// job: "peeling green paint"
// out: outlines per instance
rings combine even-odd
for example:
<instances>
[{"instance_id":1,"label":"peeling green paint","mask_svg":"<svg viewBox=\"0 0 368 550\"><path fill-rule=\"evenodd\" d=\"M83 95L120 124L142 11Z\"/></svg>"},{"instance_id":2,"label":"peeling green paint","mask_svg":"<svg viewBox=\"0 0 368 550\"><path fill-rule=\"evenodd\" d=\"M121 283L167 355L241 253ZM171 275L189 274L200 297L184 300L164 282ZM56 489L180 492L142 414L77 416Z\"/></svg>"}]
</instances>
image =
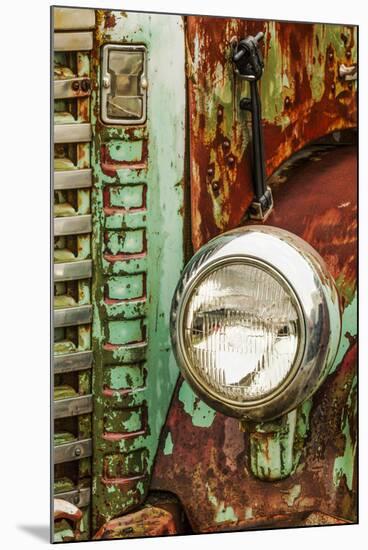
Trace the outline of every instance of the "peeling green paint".
<instances>
[{"instance_id":1,"label":"peeling green paint","mask_svg":"<svg viewBox=\"0 0 368 550\"><path fill-rule=\"evenodd\" d=\"M334 464L333 475L333 480L336 487L338 487L342 478L345 478L349 490L352 490L356 448L356 439L352 440L350 429L350 425L351 417L355 417L357 410L356 393L357 377L354 378L347 401L346 406L347 413L342 420L342 433L345 439L345 446L344 455L336 457Z\"/></svg>"},{"instance_id":2,"label":"peeling green paint","mask_svg":"<svg viewBox=\"0 0 368 550\"><path fill-rule=\"evenodd\" d=\"M274 480L282 479L290 475L295 468L294 451L294 442L297 418L297 410L295 409L286 415L271 422L267 422L257 425L256 430L250 433L250 445L251 465L252 473L261 480Z\"/></svg>"},{"instance_id":3,"label":"peeling green paint","mask_svg":"<svg viewBox=\"0 0 368 550\"><path fill-rule=\"evenodd\" d=\"M212 503L216 510L215 519L216 523L235 522L239 519L236 515L232 506L226 506L224 501L218 502L216 496L212 493L208 484L206 484L207 489L208 493L208 500Z\"/></svg>"},{"instance_id":4,"label":"peeling green paint","mask_svg":"<svg viewBox=\"0 0 368 550\"><path fill-rule=\"evenodd\" d=\"M124 141L115 140L108 145L108 151L111 159L120 162L126 162L141 161L142 157L142 153L143 143L141 140L137 141L132 141L128 142Z\"/></svg>"},{"instance_id":5,"label":"peeling green paint","mask_svg":"<svg viewBox=\"0 0 368 550\"><path fill-rule=\"evenodd\" d=\"M193 425L199 427L206 428L211 426L215 418L216 412L196 396L186 381L183 381L179 393L179 400L183 403L185 412L191 416Z\"/></svg>"},{"instance_id":6,"label":"peeling green paint","mask_svg":"<svg viewBox=\"0 0 368 550\"><path fill-rule=\"evenodd\" d=\"M172 439L171 432L168 432L165 442L163 452L165 455L169 455L172 454L173 448L173 443Z\"/></svg>"},{"instance_id":7,"label":"peeling green paint","mask_svg":"<svg viewBox=\"0 0 368 550\"><path fill-rule=\"evenodd\" d=\"M301 492L301 484L297 484L293 486L287 491L282 495L282 499L286 502L289 507L292 507L299 496L300 496Z\"/></svg>"},{"instance_id":8,"label":"peeling green paint","mask_svg":"<svg viewBox=\"0 0 368 550\"><path fill-rule=\"evenodd\" d=\"M344 310L342 318L342 327L340 345L336 357L332 366L330 370L330 374L336 371L337 368L340 364L346 352L351 344L348 336L356 335L357 331L357 297L356 292L351 302L347 306Z\"/></svg>"}]
</instances>

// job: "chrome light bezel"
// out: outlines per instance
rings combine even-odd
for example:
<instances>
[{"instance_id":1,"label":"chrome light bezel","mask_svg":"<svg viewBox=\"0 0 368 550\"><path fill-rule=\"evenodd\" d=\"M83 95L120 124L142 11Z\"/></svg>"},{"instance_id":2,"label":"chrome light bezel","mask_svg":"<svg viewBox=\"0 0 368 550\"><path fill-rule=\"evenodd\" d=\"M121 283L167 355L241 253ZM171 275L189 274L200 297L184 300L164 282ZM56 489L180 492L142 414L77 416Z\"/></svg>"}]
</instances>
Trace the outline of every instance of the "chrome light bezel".
<instances>
[{"instance_id":1,"label":"chrome light bezel","mask_svg":"<svg viewBox=\"0 0 368 550\"><path fill-rule=\"evenodd\" d=\"M299 237L279 228L255 225L233 230L213 239L198 251L184 269L173 299L171 313L171 335L174 352L183 375L199 397L215 409L227 415L247 420L257 421L270 420L278 417L293 409L311 396L325 379L336 355L341 334L341 317L338 294L333 280L323 260L315 250ZM291 296L298 313L300 334L298 348L293 366L284 381L274 390L257 399L240 402L228 399L218 394L194 371L184 345L184 325L187 305L194 290L203 279L220 266L235 262L240 262L258 266L272 274Z\"/></svg>"}]
</instances>

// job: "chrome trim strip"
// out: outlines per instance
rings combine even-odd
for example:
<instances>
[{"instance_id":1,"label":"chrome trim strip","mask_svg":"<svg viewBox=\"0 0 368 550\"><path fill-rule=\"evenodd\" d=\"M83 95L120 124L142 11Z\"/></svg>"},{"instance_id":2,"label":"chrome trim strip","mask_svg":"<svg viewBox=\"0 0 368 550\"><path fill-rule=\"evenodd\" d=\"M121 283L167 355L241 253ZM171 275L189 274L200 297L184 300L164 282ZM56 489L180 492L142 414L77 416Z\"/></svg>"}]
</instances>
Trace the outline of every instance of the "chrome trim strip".
<instances>
[{"instance_id":1,"label":"chrome trim strip","mask_svg":"<svg viewBox=\"0 0 368 550\"><path fill-rule=\"evenodd\" d=\"M91 50L93 46L93 32L70 32L66 33L54 33L54 52L63 51L82 51Z\"/></svg>"},{"instance_id":2,"label":"chrome trim strip","mask_svg":"<svg viewBox=\"0 0 368 550\"><path fill-rule=\"evenodd\" d=\"M92 351L83 351L81 352L77 352L65 354L55 355L53 361L55 374L71 372L89 369L91 368L93 356Z\"/></svg>"},{"instance_id":3,"label":"chrome trim strip","mask_svg":"<svg viewBox=\"0 0 368 550\"><path fill-rule=\"evenodd\" d=\"M54 309L54 328L70 326L76 325L87 324L91 322L92 318L92 305L84 305L82 306L78 306L66 308Z\"/></svg>"},{"instance_id":4,"label":"chrome trim strip","mask_svg":"<svg viewBox=\"0 0 368 550\"><path fill-rule=\"evenodd\" d=\"M87 123L71 123L67 124L54 124L54 144L63 143L87 142L91 141L92 135L92 129L91 124Z\"/></svg>"},{"instance_id":5,"label":"chrome trim strip","mask_svg":"<svg viewBox=\"0 0 368 550\"><path fill-rule=\"evenodd\" d=\"M75 490L70 491L61 493L54 493L54 497L62 499L75 505L79 508L85 507L89 505L91 497L91 492L89 487L85 488L79 488Z\"/></svg>"},{"instance_id":6,"label":"chrome trim strip","mask_svg":"<svg viewBox=\"0 0 368 550\"><path fill-rule=\"evenodd\" d=\"M68 7L64 8L60 7L53 7L54 30L64 30L87 29L93 29L95 25L95 9L85 9Z\"/></svg>"},{"instance_id":7,"label":"chrome trim strip","mask_svg":"<svg viewBox=\"0 0 368 550\"><path fill-rule=\"evenodd\" d=\"M55 399L53 408L54 412L54 419L64 418L78 415L91 413L93 408L92 399L92 395L87 395L83 396L64 399L56 400Z\"/></svg>"},{"instance_id":8,"label":"chrome trim strip","mask_svg":"<svg viewBox=\"0 0 368 550\"><path fill-rule=\"evenodd\" d=\"M54 446L54 464L57 464L76 460L80 460L82 458L90 457L92 454L92 439L91 438L83 440L80 440L70 443Z\"/></svg>"},{"instance_id":9,"label":"chrome trim strip","mask_svg":"<svg viewBox=\"0 0 368 550\"><path fill-rule=\"evenodd\" d=\"M91 92L91 86L90 79L86 77L79 77L75 78L54 80L54 99L74 98L90 96Z\"/></svg>"},{"instance_id":10,"label":"chrome trim strip","mask_svg":"<svg viewBox=\"0 0 368 550\"><path fill-rule=\"evenodd\" d=\"M91 278L92 274L92 260L80 260L80 261L61 263L54 263L54 282L58 282L75 280Z\"/></svg>"},{"instance_id":11,"label":"chrome trim strip","mask_svg":"<svg viewBox=\"0 0 368 550\"><path fill-rule=\"evenodd\" d=\"M92 222L91 215L72 216L55 218L54 219L54 236L58 236L75 235L83 234L91 232L92 228Z\"/></svg>"},{"instance_id":12,"label":"chrome trim strip","mask_svg":"<svg viewBox=\"0 0 368 550\"><path fill-rule=\"evenodd\" d=\"M92 186L92 169L86 169L75 170L55 171L54 174L54 190L59 190L74 189L90 187Z\"/></svg>"}]
</instances>

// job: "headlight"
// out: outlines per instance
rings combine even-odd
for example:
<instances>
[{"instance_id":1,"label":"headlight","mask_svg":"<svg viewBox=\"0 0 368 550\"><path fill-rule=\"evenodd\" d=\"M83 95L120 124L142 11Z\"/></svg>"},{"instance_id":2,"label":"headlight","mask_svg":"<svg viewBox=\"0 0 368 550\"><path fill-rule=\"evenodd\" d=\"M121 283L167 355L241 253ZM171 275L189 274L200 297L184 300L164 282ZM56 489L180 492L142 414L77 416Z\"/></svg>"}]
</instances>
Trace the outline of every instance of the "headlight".
<instances>
[{"instance_id":1,"label":"headlight","mask_svg":"<svg viewBox=\"0 0 368 550\"><path fill-rule=\"evenodd\" d=\"M266 226L249 226L219 236L200 249L185 268L173 299L171 323L172 340L177 360L183 374L198 395L213 407L229 415L250 420L267 420L277 417L294 408L312 394L324 379L335 357L340 339L341 323L338 295L333 281L321 257L305 241L286 231Z\"/></svg>"}]
</instances>

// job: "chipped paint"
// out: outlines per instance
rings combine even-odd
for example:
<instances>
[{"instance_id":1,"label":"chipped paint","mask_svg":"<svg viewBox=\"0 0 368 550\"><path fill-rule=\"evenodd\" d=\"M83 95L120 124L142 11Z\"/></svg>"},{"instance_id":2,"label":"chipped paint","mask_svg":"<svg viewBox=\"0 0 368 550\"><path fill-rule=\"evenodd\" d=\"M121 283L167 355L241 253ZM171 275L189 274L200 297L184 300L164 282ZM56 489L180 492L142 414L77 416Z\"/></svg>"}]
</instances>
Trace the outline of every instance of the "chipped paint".
<instances>
[{"instance_id":1,"label":"chipped paint","mask_svg":"<svg viewBox=\"0 0 368 550\"><path fill-rule=\"evenodd\" d=\"M182 403L184 407L186 413L191 416L191 420L194 426L202 427L204 428L209 427L212 425L216 412L197 397L185 380L182 382L179 394L179 399Z\"/></svg>"},{"instance_id":2,"label":"chipped paint","mask_svg":"<svg viewBox=\"0 0 368 550\"><path fill-rule=\"evenodd\" d=\"M173 444L171 433L169 431L166 437L165 444L163 451L165 455L169 455L172 454L174 445Z\"/></svg>"},{"instance_id":3,"label":"chipped paint","mask_svg":"<svg viewBox=\"0 0 368 550\"><path fill-rule=\"evenodd\" d=\"M331 368L330 373L331 374L337 369L341 362L348 349L350 348L353 335L357 333L357 294L355 293L352 301L347 306L344 310L342 317L342 327L340 345L337 355L333 364Z\"/></svg>"},{"instance_id":4,"label":"chipped paint","mask_svg":"<svg viewBox=\"0 0 368 550\"><path fill-rule=\"evenodd\" d=\"M232 522L237 521L238 518L235 514L234 509L230 506L225 506L224 501L218 502L216 496L212 494L210 489L207 484L208 496L209 501L215 508L216 512L215 519L216 523Z\"/></svg>"},{"instance_id":5,"label":"chipped paint","mask_svg":"<svg viewBox=\"0 0 368 550\"><path fill-rule=\"evenodd\" d=\"M287 491L285 493L282 497L289 507L293 506L296 500L300 496L301 492L301 484L297 484L293 486Z\"/></svg>"},{"instance_id":6,"label":"chipped paint","mask_svg":"<svg viewBox=\"0 0 368 550\"><path fill-rule=\"evenodd\" d=\"M347 406L347 412L342 420L342 433L345 439L345 444L344 455L336 457L334 464L334 470L333 477L335 485L338 487L342 479L345 478L347 486L351 491L353 488L353 477L357 443L356 438L352 439L351 429L350 425L354 419L357 412L356 391L357 379L355 376L351 387L346 406Z\"/></svg>"}]
</instances>

